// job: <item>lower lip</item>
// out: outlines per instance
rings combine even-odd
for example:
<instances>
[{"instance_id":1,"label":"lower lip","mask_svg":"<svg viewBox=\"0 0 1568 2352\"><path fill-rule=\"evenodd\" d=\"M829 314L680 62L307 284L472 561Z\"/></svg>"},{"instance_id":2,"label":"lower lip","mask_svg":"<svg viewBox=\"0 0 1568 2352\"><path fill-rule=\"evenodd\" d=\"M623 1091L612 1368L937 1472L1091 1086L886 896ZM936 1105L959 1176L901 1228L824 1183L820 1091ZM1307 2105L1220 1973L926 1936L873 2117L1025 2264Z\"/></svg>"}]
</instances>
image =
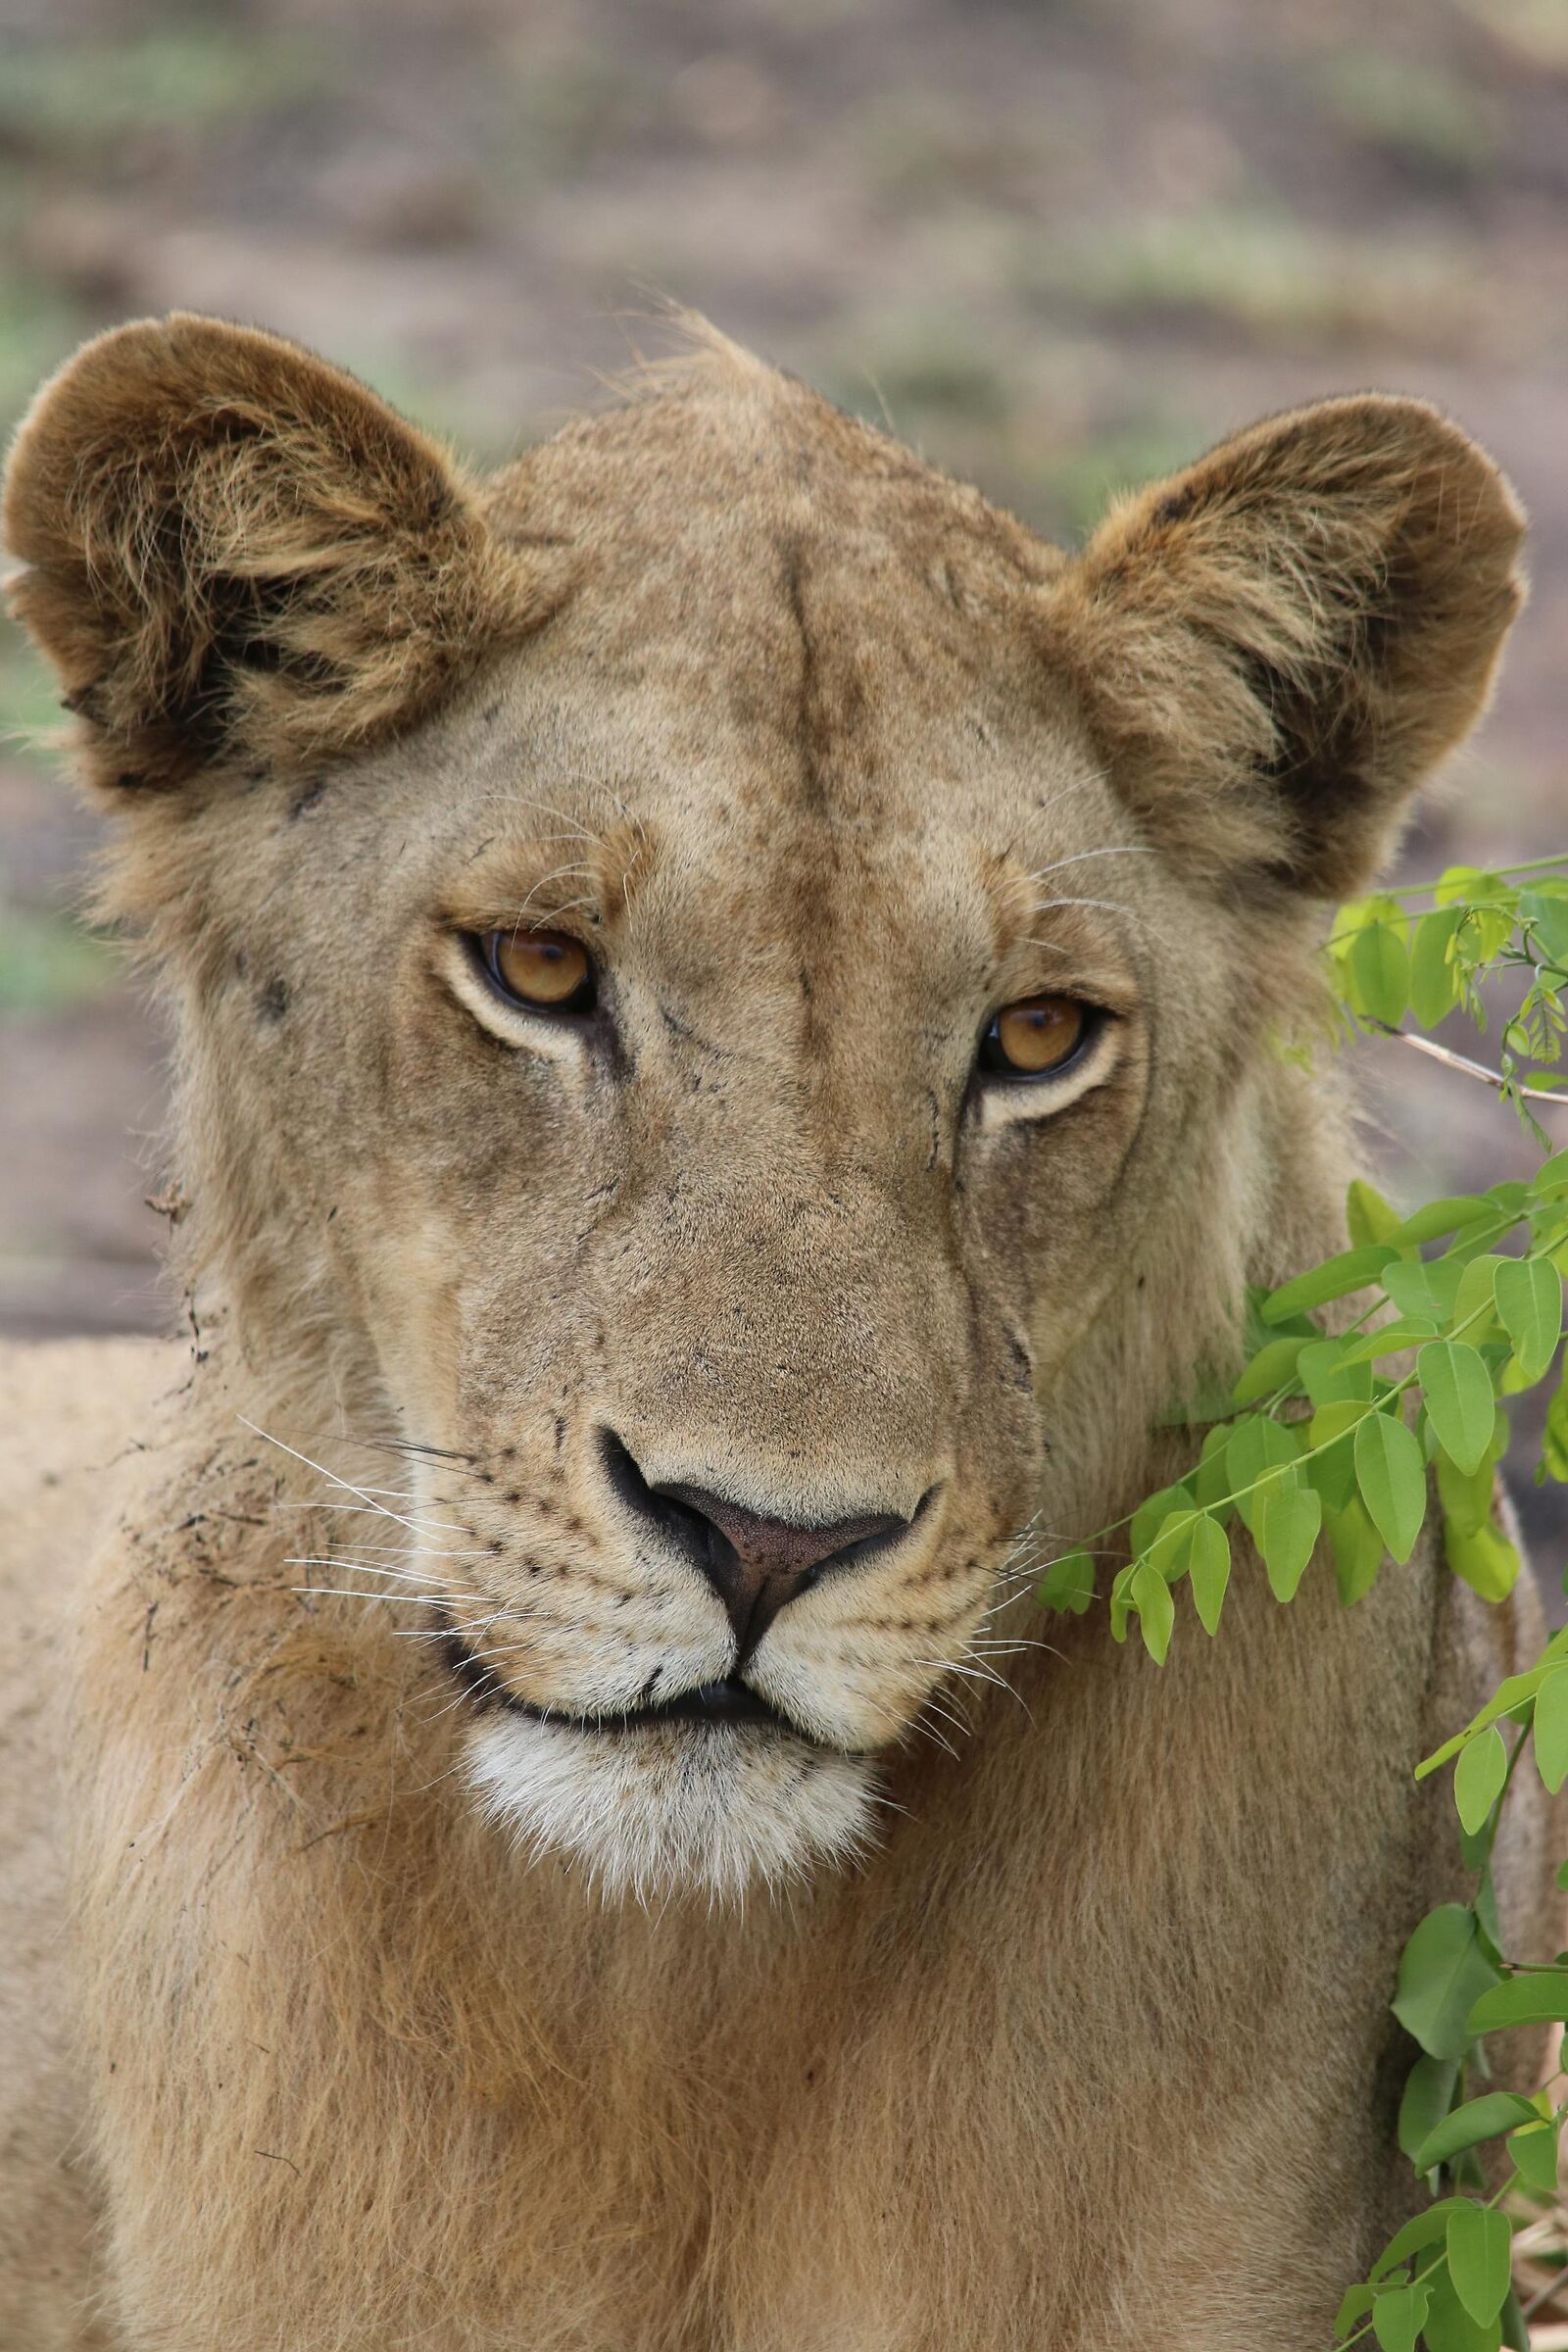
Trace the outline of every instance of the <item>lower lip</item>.
<instances>
[{"instance_id":1,"label":"lower lip","mask_svg":"<svg viewBox=\"0 0 1568 2352\"><path fill-rule=\"evenodd\" d=\"M476 1701L499 1703L546 1724L614 1737L674 1722L715 1725L750 1725L768 1728L810 1744L808 1735L766 1703L752 1688L734 1677L700 1687L662 1704L586 1715L538 1705L515 1693L468 1650L454 1629L447 1638L448 1662L458 1679Z\"/></svg>"}]
</instances>

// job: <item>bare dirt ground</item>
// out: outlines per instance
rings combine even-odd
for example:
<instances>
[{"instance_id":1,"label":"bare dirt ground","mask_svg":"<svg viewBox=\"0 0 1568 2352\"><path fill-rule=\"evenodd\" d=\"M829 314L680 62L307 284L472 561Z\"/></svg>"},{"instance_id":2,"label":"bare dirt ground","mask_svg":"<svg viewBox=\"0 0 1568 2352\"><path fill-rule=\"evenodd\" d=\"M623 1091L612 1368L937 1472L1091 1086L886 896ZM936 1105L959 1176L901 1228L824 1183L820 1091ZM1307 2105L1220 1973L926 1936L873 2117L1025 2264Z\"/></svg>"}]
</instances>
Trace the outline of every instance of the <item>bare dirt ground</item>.
<instances>
[{"instance_id":1,"label":"bare dirt ground","mask_svg":"<svg viewBox=\"0 0 1568 2352\"><path fill-rule=\"evenodd\" d=\"M1568 641L1568 467L1563 461L1568 322L1568 5L1556 0L669 0L228 1L181 10L112 0L0 0L0 428L81 334L122 318L180 305L254 319L318 345L478 454L499 457L599 395L595 371L622 365L651 296L674 296L908 438L1055 537L1080 534L1112 488L1182 462L1237 422L1314 394L1373 384L1423 393L1452 410L1503 461L1533 512L1535 589L1493 717L1409 844L1406 871L1519 858L1568 845L1568 747L1560 697ZM55 776L37 737L55 718L46 685L13 632L0 643L0 1329L159 1329L172 1315L156 1280L153 1148L165 1099L159 1037L111 951L73 920L97 826ZM1485 1093L1387 1046L1365 1055L1391 1189L1457 1187L1520 1149ZM1523 1498L1555 1572L1568 1529L1557 1491L1537 1494L1523 1449Z\"/></svg>"}]
</instances>

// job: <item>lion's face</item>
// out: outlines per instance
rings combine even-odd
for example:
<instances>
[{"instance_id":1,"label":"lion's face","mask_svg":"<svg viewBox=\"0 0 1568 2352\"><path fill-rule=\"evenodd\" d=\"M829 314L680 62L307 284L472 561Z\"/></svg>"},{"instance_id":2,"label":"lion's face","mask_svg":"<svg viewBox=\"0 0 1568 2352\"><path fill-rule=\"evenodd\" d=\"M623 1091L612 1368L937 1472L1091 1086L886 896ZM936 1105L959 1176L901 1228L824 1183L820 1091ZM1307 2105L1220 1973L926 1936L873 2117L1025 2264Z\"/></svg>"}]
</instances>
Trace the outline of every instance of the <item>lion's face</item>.
<instances>
[{"instance_id":1,"label":"lion's face","mask_svg":"<svg viewBox=\"0 0 1568 2352\"><path fill-rule=\"evenodd\" d=\"M829 544L800 555L794 602L767 539L737 566L760 641L755 663L721 670L694 712L679 672L582 595L552 634L393 753L338 778L291 823L273 810L227 859L248 966L223 992L221 1061L253 1069L276 1152L332 1177L328 1231L414 1456L418 1590L445 1593L478 1786L525 1836L577 1853L611 1880L655 1885L676 1872L728 1886L856 1843L866 1826L879 1751L898 1741L984 1622L1041 1488L1040 1389L1093 1313L1122 1235L1151 1090L1151 1016L1165 920L1144 852L1069 733L1042 718L1021 735L1002 681L956 675L955 645L984 658L983 634L932 584L869 662ZM1058 1070L1012 1076L985 1036L1002 1007L1037 1000L1085 1009ZM543 941L592 974L556 1008L514 999L490 961Z\"/></svg>"},{"instance_id":2,"label":"lion's face","mask_svg":"<svg viewBox=\"0 0 1568 2352\"><path fill-rule=\"evenodd\" d=\"M254 1355L327 1361L342 1392L377 1399L414 1468L383 1569L441 1644L477 1791L525 1840L577 1857L614 1888L740 1887L857 1848L873 1814L879 1766L978 1638L1050 1487L1054 1401L1083 1334L1174 1232L1175 1178L1255 1051L1314 897L1353 879L1407 780L1474 709L1491 662L1351 627L1355 600L1452 557L1453 468L1486 465L1452 429L1405 403L1345 403L1257 430L1116 519L1076 564L739 354L547 446L479 494L368 394L285 346L188 320L93 345L41 400L13 463L8 526L28 563L21 602L84 714L98 775L140 810L122 899L147 910L183 985L198 1214ZM1333 581L1272 558L1293 529Z\"/></svg>"}]
</instances>

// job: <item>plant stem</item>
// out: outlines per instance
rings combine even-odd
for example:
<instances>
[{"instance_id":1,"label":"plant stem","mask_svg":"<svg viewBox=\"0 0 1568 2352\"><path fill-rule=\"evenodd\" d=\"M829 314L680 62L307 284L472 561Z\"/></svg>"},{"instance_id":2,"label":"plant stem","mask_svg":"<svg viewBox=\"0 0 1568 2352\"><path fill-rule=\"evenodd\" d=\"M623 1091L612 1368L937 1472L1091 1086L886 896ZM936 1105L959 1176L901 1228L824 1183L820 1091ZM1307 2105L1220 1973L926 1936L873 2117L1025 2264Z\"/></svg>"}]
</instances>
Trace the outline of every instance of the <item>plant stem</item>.
<instances>
[{"instance_id":1,"label":"plant stem","mask_svg":"<svg viewBox=\"0 0 1568 2352\"><path fill-rule=\"evenodd\" d=\"M1568 852L1561 852L1512 865L1483 869L1491 878L1504 880L1568 865ZM1397 899L1416 896L1430 895L1443 886L1444 878L1440 877L1435 881L1402 885L1379 894Z\"/></svg>"},{"instance_id":2,"label":"plant stem","mask_svg":"<svg viewBox=\"0 0 1568 2352\"><path fill-rule=\"evenodd\" d=\"M1562 1107L1568 1106L1568 1096L1556 1091L1515 1084L1488 1067L1439 1044L1430 1038L1381 1022L1367 1024L1386 1037L1426 1054L1443 1063L1481 1081L1498 1092Z\"/></svg>"}]
</instances>

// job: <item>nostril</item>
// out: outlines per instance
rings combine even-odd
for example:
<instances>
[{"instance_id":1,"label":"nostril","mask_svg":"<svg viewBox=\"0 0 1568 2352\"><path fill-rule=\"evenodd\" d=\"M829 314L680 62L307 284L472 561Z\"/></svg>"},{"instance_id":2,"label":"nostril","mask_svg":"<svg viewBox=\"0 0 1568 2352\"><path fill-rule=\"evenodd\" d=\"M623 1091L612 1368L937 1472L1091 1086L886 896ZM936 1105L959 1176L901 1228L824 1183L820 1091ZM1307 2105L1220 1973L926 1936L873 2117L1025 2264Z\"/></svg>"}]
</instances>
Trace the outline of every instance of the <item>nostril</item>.
<instances>
[{"instance_id":1,"label":"nostril","mask_svg":"<svg viewBox=\"0 0 1568 2352\"><path fill-rule=\"evenodd\" d=\"M705 1570L712 1548L713 1528L701 1512L690 1507L667 1490L651 1488L631 1452L612 1430L604 1429L600 1437L601 1459L612 1490L627 1511L652 1524Z\"/></svg>"}]
</instances>

